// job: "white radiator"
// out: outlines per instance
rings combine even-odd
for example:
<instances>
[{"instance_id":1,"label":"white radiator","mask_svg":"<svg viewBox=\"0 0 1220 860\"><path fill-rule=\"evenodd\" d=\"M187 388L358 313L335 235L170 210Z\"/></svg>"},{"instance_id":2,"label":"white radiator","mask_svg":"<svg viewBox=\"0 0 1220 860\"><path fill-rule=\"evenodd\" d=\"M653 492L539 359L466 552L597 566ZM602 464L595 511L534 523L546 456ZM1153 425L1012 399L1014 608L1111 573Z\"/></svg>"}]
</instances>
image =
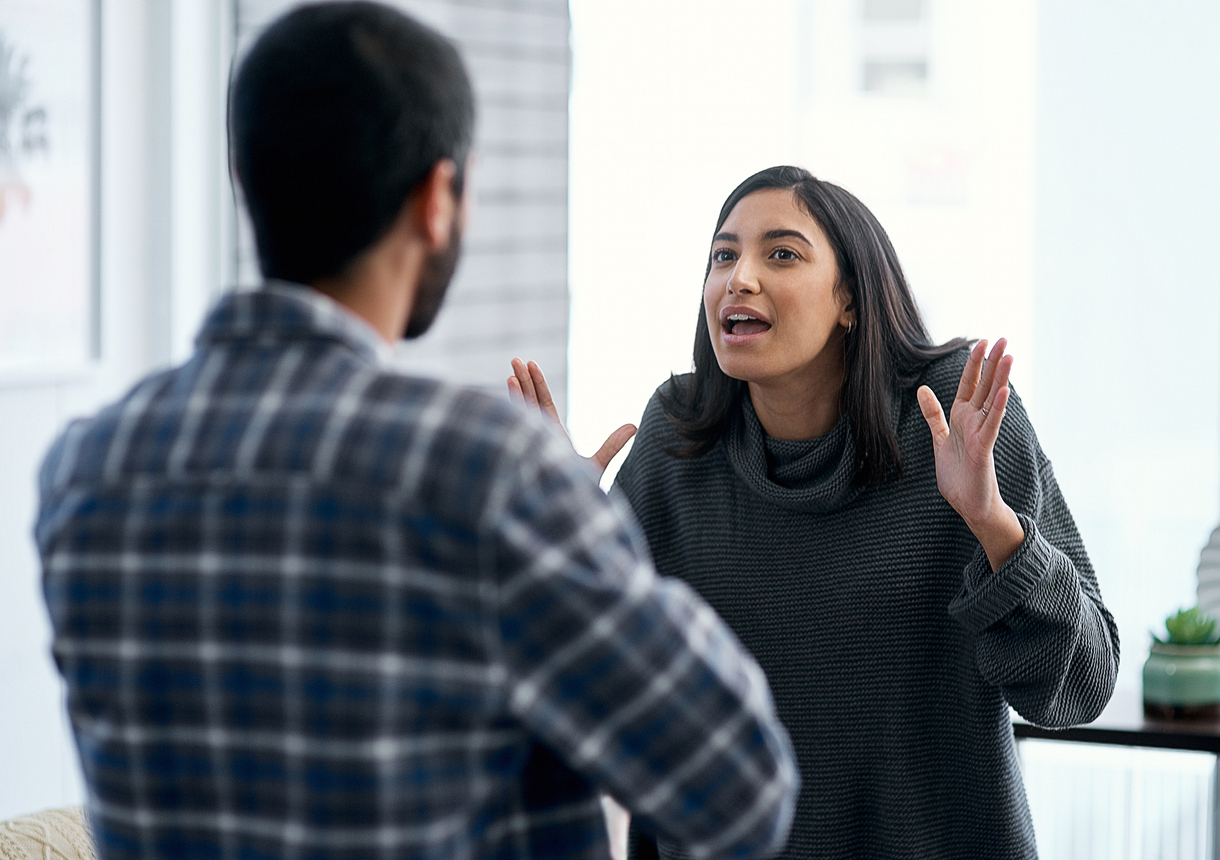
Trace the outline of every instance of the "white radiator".
<instances>
[{"instance_id":1,"label":"white radiator","mask_svg":"<svg viewBox=\"0 0 1220 860\"><path fill-rule=\"evenodd\" d=\"M1216 757L1210 754L1034 740L1020 741L1019 752L1041 860L1213 860L1212 816L1216 776Z\"/></svg>"}]
</instances>

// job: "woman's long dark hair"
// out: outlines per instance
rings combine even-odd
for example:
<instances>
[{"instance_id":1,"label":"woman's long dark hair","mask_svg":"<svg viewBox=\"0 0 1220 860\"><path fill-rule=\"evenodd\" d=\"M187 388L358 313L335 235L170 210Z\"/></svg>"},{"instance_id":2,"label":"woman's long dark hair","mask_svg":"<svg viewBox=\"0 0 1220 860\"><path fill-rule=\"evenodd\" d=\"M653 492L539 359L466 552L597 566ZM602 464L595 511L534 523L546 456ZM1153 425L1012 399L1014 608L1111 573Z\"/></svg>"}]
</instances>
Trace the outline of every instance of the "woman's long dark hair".
<instances>
[{"instance_id":1,"label":"woman's long dark hair","mask_svg":"<svg viewBox=\"0 0 1220 860\"><path fill-rule=\"evenodd\" d=\"M855 197L838 186L819 180L801 167L779 166L760 171L742 182L724 202L713 234L718 233L734 207L747 195L765 189L788 189L822 229L835 252L840 288L849 295L849 306L855 310L855 325L844 337L845 380L840 395L842 408L850 417L859 465L856 481L874 485L901 474L902 466L896 434L891 422L891 402L897 392L914 384L928 363L968 344L961 337L940 345L933 344L915 303L890 240L872 213ZM678 458L697 458L709 452L727 429L745 391L747 383L725 375L716 360L701 299L695 340L693 379L685 382L674 376L660 393L661 405L688 444L671 453ZM710 253L705 282L711 266Z\"/></svg>"}]
</instances>

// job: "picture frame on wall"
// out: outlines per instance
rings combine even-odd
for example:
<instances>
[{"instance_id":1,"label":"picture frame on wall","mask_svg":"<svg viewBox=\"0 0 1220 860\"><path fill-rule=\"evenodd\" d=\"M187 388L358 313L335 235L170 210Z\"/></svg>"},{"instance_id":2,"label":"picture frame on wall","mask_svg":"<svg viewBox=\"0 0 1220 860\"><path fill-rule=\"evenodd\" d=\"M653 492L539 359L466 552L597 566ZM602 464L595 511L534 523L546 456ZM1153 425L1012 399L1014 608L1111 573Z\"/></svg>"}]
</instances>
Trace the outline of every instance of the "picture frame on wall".
<instances>
[{"instance_id":1,"label":"picture frame on wall","mask_svg":"<svg viewBox=\"0 0 1220 860\"><path fill-rule=\"evenodd\" d=\"M100 360L99 213L100 0L0 0L0 381L86 370Z\"/></svg>"}]
</instances>

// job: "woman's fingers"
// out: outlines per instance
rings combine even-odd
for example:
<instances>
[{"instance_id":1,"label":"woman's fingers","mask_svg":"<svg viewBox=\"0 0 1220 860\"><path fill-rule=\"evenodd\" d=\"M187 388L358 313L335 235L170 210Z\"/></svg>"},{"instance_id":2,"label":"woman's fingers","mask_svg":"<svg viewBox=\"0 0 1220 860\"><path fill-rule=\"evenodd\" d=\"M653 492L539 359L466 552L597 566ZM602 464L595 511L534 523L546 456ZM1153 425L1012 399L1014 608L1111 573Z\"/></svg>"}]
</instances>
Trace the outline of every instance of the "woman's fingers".
<instances>
[{"instance_id":1,"label":"woman's fingers","mask_svg":"<svg viewBox=\"0 0 1220 860\"><path fill-rule=\"evenodd\" d=\"M981 406L981 412L989 414L999 391L1007 386L1010 373L1013 362L1013 356L1009 355L1003 357L996 363L996 367L988 387L988 392Z\"/></svg>"},{"instance_id":2,"label":"woman's fingers","mask_svg":"<svg viewBox=\"0 0 1220 860\"><path fill-rule=\"evenodd\" d=\"M512 358L511 363L514 375L507 378L507 384L510 396L537 408L552 419L563 429L559 414L544 374L539 365L533 361L525 362L518 358ZM638 430L634 425L626 424L614 431L593 456L588 459L600 472L604 472L609 463Z\"/></svg>"},{"instance_id":3,"label":"woman's fingers","mask_svg":"<svg viewBox=\"0 0 1220 860\"><path fill-rule=\"evenodd\" d=\"M997 367L987 397L979 411L982 415L981 440L990 450L996 442L1010 392L1008 382L1014 359L1010 354L1001 358L997 363Z\"/></svg>"},{"instance_id":4,"label":"woman's fingers","mask_svg":"<svg viewBox=\"0 0 1220 860\"><path fill-rule=\"evenodd\" d=\"M993 448L997 439L1010 391L1008 382L1014 358L1008 355L996 362L996 368L989 386L986 398L979 409L979 439L988 450Z\"/></svg>"},{"instance_id":5,"label":"woman's fingers","mask_svg":"<svg viewBox=\"0 0 1220 860\"><path fill-rule=\"evenodd\" d=\"M557 408L541 368L533 360L527 363L518 358L513 358L511 364L515 375L508 380L510 395L519 396L527 404L536 407L557 423L562 424Z\"/></svg>"},{"instance_id":6,"label":"woman's fingers","mask_svg":"<svg viewBox=\"0 0 1220 860\"><path fill-rule=\"evenodd\" d=\"M949 437L949 428L942 408L934 393L930 387L924 385L917 390L917 398L922 412L932 434L934 445L938 446Z\"/></svg>"},{"instance_id":7,"label":"woman's fingers","mask_svg":"<svg viewBox=\"0 0 1220 860\"><path fill-rule=\"evenodd\" d=\"M532 377L526 364L520 358L512 358L511 364L516 382L516 388L525 402L531 405L538 405L538 401L534 386ZM510 391L514 384L510 380Z\"/></svg>"},{"instance_id":8,"label":"woman's fingers","mask_svg":"<svg viewBox=\"0 0 1220 860\"><path fill-rule=\"evenodd\" d=\"M631 424L625 424L613 432L594 455L590 459L597 467L603 473L608 465L624 446L637 432L637 428Z\"/></svg>"},{"instance_id":9,"label":"woman's fingers","mask_svg":"<svg viewBox=\"0 0 1220 860\"><path fill-rule=\"evenodd\" d=\"M984 356L987 345L987 340L979 340L972 349L962 373L957 392L955 396L955 401L969 401L977 388Z\"/></svg>"},{"instance_id":10,"label":"woman's fingers","mask_svg":"<svg viewBox=\"0 0 1220 860\"><path fill-rule=\"evenodd\" d=\"M993 384L1000 364L1002 360L1007 342L1005 338L1000 338L995 344L983 365L979 383L975 388L971 398L971 403L976 409L981 408L988 399L994 396L996 388Z\"/></svg>"},{"instance_id":11,"label":"woman's fingers","mask_svg":"<svg viewBox=\"0 0 1220 860\"><path fill-rule=\"evenodd\" d=\"M994 448L1010 394L1010 389L1005 385L997 391L986 413L981 430L982 440L989 450Z\"/></svg>"},{"instance_id":12,"label":"woman's fingers","mask_svg":"<svg viewBox=\"0 0 1220 860\"><path fill-rule=\"evenodd\" d=\"M536 401L541 410L558 422L560 419L550 390L540 366L535 361L529 361L526 368L532 383L536 396Z\"/></svg>"}]
</instances>

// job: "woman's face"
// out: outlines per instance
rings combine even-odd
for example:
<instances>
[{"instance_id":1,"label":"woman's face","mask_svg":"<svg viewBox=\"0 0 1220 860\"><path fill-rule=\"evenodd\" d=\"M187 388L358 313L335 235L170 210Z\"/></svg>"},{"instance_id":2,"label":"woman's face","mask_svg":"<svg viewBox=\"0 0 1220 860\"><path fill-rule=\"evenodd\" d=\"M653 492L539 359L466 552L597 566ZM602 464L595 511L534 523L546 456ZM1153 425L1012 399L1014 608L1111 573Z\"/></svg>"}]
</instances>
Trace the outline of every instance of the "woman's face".
<instances>
[{"instance_id":1,"label":"woman's face","mask_svg":"<svg viewBox=\"0 0 1220 860\"><path fill-rule=\"evenodd\" d=\"M750 194L737 203L713 240L711 267L704 286L704 306L711 342L721 370L731 377L758 384L781 383L807 384L829 374L842 374L841 330L854 321L854 310L848 310L849 297L838 286L838 272L834 252L822 229L800 206L794 193L784 189L765 189Z\"/></svg>"}]
</instances>

